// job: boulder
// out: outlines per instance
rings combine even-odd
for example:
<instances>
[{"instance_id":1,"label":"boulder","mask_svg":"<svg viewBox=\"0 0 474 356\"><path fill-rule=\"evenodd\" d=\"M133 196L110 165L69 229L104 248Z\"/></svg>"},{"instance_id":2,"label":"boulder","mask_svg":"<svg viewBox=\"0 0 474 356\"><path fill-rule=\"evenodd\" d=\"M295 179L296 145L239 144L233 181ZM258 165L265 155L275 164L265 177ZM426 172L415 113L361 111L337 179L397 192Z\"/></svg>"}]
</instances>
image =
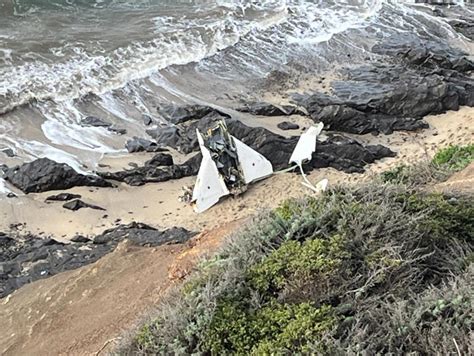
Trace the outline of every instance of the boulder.
<instances>
[{"instance_id":1,"label":"boulder","mask_svg":"<svg viewBox=\"0 0 474 356\"><path fill-rule=\"evenodd\" d=\"M98 174L105 179L109 179L122 182L132 186L140 186L149 183L153 183L162 182L174 179L179 179L188 176L196 175L199 169L199 164L196 163L197 159L194 157L180 165L173 164L165 166L158 166L158 160L152 162L148 161L144 166L132 169L115 172L99 172ZM166 163L170 163L169 158L165 161L160 157L161 162Z\"/></svg>"},{"instance_id":2,"label":"boulder","mask_svg":"<svg viewBox=\"0 0 474 356\"><path fill-rule=\"evenodd\" d=\"M299 115L303 115L305 114L295 106L289 105L275 105L270 103L262 102L249 102L240 107L235 110L237 111L262 116L288 116L297 114Z\"/></svg>"},{"instance_id":3,"label":"boulder","mask_svg":"<svg viewBox=\"0 0 474 356\"><path fill-rule=\"evenodd\" d=\"M85 175L78 173L72 168L66 164L62 163L58 163L47 158L41 158L29 163L14 167L7 170L4 178L16 187L25 193L42 192L53 190L60 190L67 189L78 186L112 187L111 183L99 177L90 175Z\"/></svg>"},{"instance_id":4,"label":"boulder","mask_svg":"<svg viewBox=\"0 0 474 356\"><path fill-rule=\"evenodd\" d=\"M289 121L285 121L278 124L277 127L282 130L296 130L300 128L300 126L294 123L288 122Z\"/></svg>"},{"instance_id":5,"label":"boulder","mask_svg":"<svg viewBox=\"0 0 474 356\"><path fill-rule=\"evenodd\" d=\"M100 210L104 211L107 210L103 208L98 206L86 203L81 200L77 199L64 203L63 208L73 211L76 211L84 208L88 208L96 210Z\"/></svg>"},{"instance_id":6,"label":"boulder","mask_svg":"<svg viewBox=\"0 0 474 356\"><path fill-rule=\"evenodd\" d=\"M0 299L26 284L70 270L76 269L95 262L105 255L113 251L119 242L126 240L133 245L154 247L169 243L183 243L196 234L182 228L174 228L161 231L140 223L133 223L104 231L101 235L95 237L92 244L89 239L80 235L73 238L73 244L65 244L52 239L42 239L32 235L11 237L0 233Z\"/></svg>"},{"instance_id":7,"label":"boulder","mask_svg":"<svg viewBox=\"0 0 474 356\"><path fill-rule=\"evenodd\" d=\"M155 142L142 138L135 137L132 139L127 141L125 146L127 150L129 153L142 152L159 152L166 151L166 150Z\"/></svg>"},{"instance_id":8,"label":"boulder","mask_svg":"<svg viewBox=\"0 0 474 356\"><path fill-rule=\"evenodd\" d=\"M171 166L174 164L172 156L170 154L162 153L158 153L151 159L145 162L145 166L151 166L155 167L162 166Z\"/></svg>"},{"instance_id":9,"label":"boulder","mask_svg":"<svg viewBox=\"0 0 474 356\"><path fill-rule=\"evenodd\" d=\"M14 153L13 149L9 148L5 148L5 149L0 150L0 152L4 153L7 157L11 157L9 158L15 157L15 151Z\"/></svg>"},{"instance_id":10,"label":"boulder","mask_svg":"<svg viewBox=\"0 0 474 356\"><path fill-rule=\"evenodd\" d=\"M118 135L125 135L127 132L128 131L124 128L117 127L113 126L109 127L107 127L107 130L114 133Z\"/></svg>"},{"instance_id":11,"label":"boulder","mask_svg":"<svg viewBox=\"0 0 474 356\"><path fill-rule=\"evenodd\" d=\"M173 124L180 124L188 122L194 120L198 120L210 114L216 114L227 117L231 117L230 116L220 111L209 106L201 105L186 105L182 106L173 104L163 104L158 107L158 112L169 122Z\"/></svg>"},{"instance_id":12,"label":"boulder","mask_svg":"<svg viewBox=\"0 0 474 356\"><path fill-rule=\"evenodd\" d=\"M143 122L145 126L149 126L153 124L154 123L153 119L150 115L144 114L143 113L142 118Z\"/></svg>"}]
</instances>

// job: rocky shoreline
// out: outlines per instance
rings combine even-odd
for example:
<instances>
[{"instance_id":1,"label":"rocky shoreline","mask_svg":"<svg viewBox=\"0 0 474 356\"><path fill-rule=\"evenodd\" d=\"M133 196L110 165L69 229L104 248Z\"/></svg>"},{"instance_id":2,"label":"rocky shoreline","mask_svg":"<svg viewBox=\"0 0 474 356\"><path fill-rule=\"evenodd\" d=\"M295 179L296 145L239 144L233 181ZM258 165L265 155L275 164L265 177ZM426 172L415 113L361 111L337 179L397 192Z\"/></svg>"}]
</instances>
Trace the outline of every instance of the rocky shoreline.
<instances>
[{"instance_id":1,"label":"rocky shoreline","mask_svg":"<svg viewBox=\"0 0 474 356\"><path fill-rule=\"evenodd\" d=\"M333 81L330 94L318 92L294 94L288 99L293 105L283 105L264 102L247 102L225 109L198 104L183 105L163 104L156 111L169 122L167 126L155 123L151 117L143 118L149 137L134 137L127 142L126 148L131 155L140 152L154 153L143 165L135 164L130 169L111 171L101 170L92 175L77 173L72 167L43 158L14 167L0 166L3 178L25 194L67 190L74 187L114 188L123 183L133 187L196 176L201 158L199 153L195 130L205 131L218 120L225 120L231 134L261 153L271 161L275 170L287 169L289 157L297 142L298 136L283 136L263 127L250 127L232 116L237 111L260 117L287 119L302 117L314 122L324 122L326 133L318 143L318 150L304 168L309 172L315 169L330 168L347 173L362 173L368 165L384 158L394 157L397 153L382 144L365 144L356 137L363 134L388 135L398 131L420 131L429 128L424 119L427 115L439 114L465 106L474 107L474 63L467 54L436 42L425 42L410 36L399 36L384 40L373 48L373 52L384 57L384 61L349 67L341 70L342 79ZM120 241L127 239L138 245L154 246L175 241L183 242L194 235L181 228L158 230L153 227L136 222L130 225L120 225L95 237L79 236L69 245L51 238L43 239L31 231L19 233L13 230L0 233L0 297L4 297L27 283L94 262L114 249ZM75 211L82 208L103 208L84 202L77 195L69 199L63 196L52 200L70 201L63 207ZM176 163L169 149L185 154L195 154L182 163ZM98 118L89 118L84 124L110 129L110 125ZM459 29L469 34L467 27L459 23Z\"/></svg>"}]
</instances>

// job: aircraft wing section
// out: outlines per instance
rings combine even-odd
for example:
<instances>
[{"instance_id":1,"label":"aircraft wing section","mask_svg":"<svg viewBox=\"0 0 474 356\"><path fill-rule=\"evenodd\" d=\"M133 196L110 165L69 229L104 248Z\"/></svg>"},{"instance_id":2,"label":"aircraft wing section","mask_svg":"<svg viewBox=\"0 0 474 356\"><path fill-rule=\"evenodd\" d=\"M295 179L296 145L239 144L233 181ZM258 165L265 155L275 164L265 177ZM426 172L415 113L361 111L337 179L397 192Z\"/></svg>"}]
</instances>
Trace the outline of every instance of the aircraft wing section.
<instances>
[{"instance_id":1,"label":"aircraft wing section","mask_svg":"<svg viewBox=\"0 0 474 356\"><path fill-rule=\"evenodd\" d=\"M248 184L252 182L269 176L273 174L273 168L271 162L267 160L264 156L254 150L236 138L232 136L236 148L239 161L244 177L245 183Z\"/></svg>"},{"instance_id":2,"label":"aircraft wing section","mask_svg":"<svg viewBox=\"0 0 474 356\"><path fill-rule=\"evenodd\" d=\"M301 166L304 162L312 159L312 155L316 150L316 141L317 137L321 132L324 126L323 122L315 126L311 126L304 134L302 134L290 158L289 163L295 163Z\"/></svg>"},{"instance_id":3,"label":"aircraft wing section","mask_svg":"<svg viewBox=\"0 0 474 356\"><path fill-rule=\"evenodd\" d=\"M195 203L195 211L200 213L208 209L218 202L221 197L229 194L229 192L222 177L221 177L208 149L205 146L201 134L197 130L197 134L203 158L199 171L194 189L192 199Z\"/></svg>"}]
</instances>

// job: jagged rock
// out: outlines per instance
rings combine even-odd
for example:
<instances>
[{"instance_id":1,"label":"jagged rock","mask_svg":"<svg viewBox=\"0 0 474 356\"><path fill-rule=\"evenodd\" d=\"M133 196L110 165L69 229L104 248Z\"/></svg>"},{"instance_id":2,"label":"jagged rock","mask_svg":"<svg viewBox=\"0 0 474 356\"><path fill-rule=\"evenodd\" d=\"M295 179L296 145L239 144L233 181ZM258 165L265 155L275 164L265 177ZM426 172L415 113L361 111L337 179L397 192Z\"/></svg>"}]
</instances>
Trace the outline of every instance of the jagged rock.
<instances>
[{"instance_id":1,"label":"jagged rock","mask_svg":"<svg viewBox=\"0 0 474 356\"><path fill-rule=\"evenodd\" d=\"M449 21L449 24L458 32L462 34L466 37L472 40L474 40L474 23L472 20L465 18L467 19L455 20Z\"/></svg>"},{"instance_id":2,"label":"jagged rock","mask_svg":"<svg viewBox=\"0 0 474 356\"><path fill-rule=\"evenodd\" d=\"M124 182L132 186L140 186L148 183L152 183L162 182L174 179L179 179L188 176L196 175L200 166L196 162L197 158L193 157L181 165L172 165L159 167L153 164L146 164L142 167L139 167L134 169L115 172L98 172L99 176L108 179Z\"/></svg>"},{"instance_id":3,"label":"jagged rock","mask_svg":"<svg viewBox=\"0 0 474 356\"><path fill-rule=\"evenodd\" d=\"M175 124L181 124L190 121L194 120L198 120L212 113L227 117L231 117L230 116L220 111L208 106L200 105L187 105L181 106L173 104L163 104L158 107L158 112L169 122Z\"/></svg>"},{"instance_id":4,"label":"jagged rock","mask_svg":"<svg viewBox=\"0 0 474 356\"><path fill-rule=\"evenodd\" d=\"M90 240L82 236L75 238L75 244L64 244L52 239L41 239L34 236L12 237L0 233L0 299L24 285L34 281L52 276L65 271L76 269L94 262L114 250L118 243L124 240L129 240L131 244L142 246L157 246L174 242L178 243L186 241L196 234L181 228L174 228L164 231L160 231L146 225L137 223L133 223L129 225L123 225L113 229L107 230L102 234L94 238L94 243L90 243Z\"/></svg>"},{"instance_id":5,"label":"jagged rock","mask_svg":"<svg viewBox=\"0 0 474 356\"><path fill-rule=\"evenodd\" d=\"M151 159L145 162L145 166L152 166L156 167L161 166L171 166L174 164L172 156L170 154L162 153L158 153Z\"/></svg>"},{"instance_id":6,"label":"jagged rock","mask_svg":"<svg viewBox=\"0 0 474 356\"><path fill-rule=\"evenodd\" d=\"M145 126L149 126L153 124L153 122L154 122L152 117L146 114L143 114L142 116L143 122Z\"/></svg>"},{"instance_id":7,"label":"jagged rock","mask_svg":"<svg viewBox=\"0 0 474 356\"><path fill-rule=\"evenodd\" d=\"M160 152L165 151L167 150L160 146L155 142L142 138L135 137L132 139L127 141L125 146L127 150L129 153L142 152Z\"/></svg>"},{"instance_id":8,"label":"jagged rock","mask_svg":"<svg viewBox=\"0 0 474 356\"><path fill-rule=\"evenodd\" d=\"M294 97L295 101L305 107L313 120L325 122L326 129L360 134L382 132L388 134L396 130L415 130L426 128L427 124L420 120L426 115L443 113L448 110L457 110L460 105L474 106L474 80L465 73L474 69L474 63L462 52L443 44L427 41L423 42L415 36L397 34L374 46L372 50L376 53L394 57L395 63L374 64L364 65L346 70L346 80L332 82L332 95L317 93L310 95L299 95Z\"/></svg>"},{"instance_id":9,"label":"jagged rock","mask_svg":"<svg viewBox=\"0 0 474 356\"><path fill-rule=\"evenodd\" d=\"M385 146L379 145L370 145L364 146L355 140L342 135L330 135L327 140L317 143L317 149L313 156L312 160L304 167L311 168L322 168L331 167L347 173L361 173L365 171L364 167L369 164L386 157L393 157L397 154Z\"/></svg>"},{"instance_id":10,"label":"jagged rock","mask_svg":"<svg viewBox=\"0 0 474 356\"><path fill-rule=\"evenodd\" d=\"M4 153L7 157L11 157L9 158L15 157L15 152L10 148L5 148L7 149L2 149L0 152Z\"/></svg>"},{"instance_id":11,"label":"jagged rock","mask_svg":"<svg viewBox=\"0 0 474 356\"><path fill-rule=\"evenodd\" d=\"M25 193L42 192L53 190L59 190L68 189L77 186L111 187L112 184L97 176L85 175L78 173L72 168L66 164L62 163L58 163L47 158L41 158L29 163L8 169L5 175L5 179Z\"/></svg>"},{"instance_id":12,"label":"jagged rock","mask_svg":"<svg viewBox=\"0 0 474 356\"><path fill-rule=\"evenodd\" d=\"M69 201L75 199L80 199L81 197L81 195L77 194L65 193L61 193L59 194L50 196L46 198L46 201Z\"/></svg>"},{"instance_id":13,"label":"jagged rock","mask_svg":"<svg viewBox=\"0 0 474 356\"><path fill-rule=\"evenodd\" d=\"M7 165L5 164L0 164L0 177L2 177L8 170L9 169Z\"/></svg>"},{"instance_id":14,"label":"jagged rock","mask_svg":"<svg viewBox=\"0 0 474 356\"><path fill-rule=\"evenodd\" d=\"M86 203L81 200L77 199L64 203L63 207L66 209L70 210L75 211L79 210L83 208L88 208L96 210L100 210L104 211L107 210L103 208L98 206Z\"/></svg>"},{"instance_id":15,"label":"jagged rock","mask_svg":"<svg viewBox=\"0 0 474 356\"><path fill-rule=\"evenodd\" d=\"M82 235L77 235L70 239L71 242L80 243L86 243L91 242L91 239Z\"/></svg>"},{"instance_id":16,"label":"jagged rock","mask_svg":"<svg viewBox=\"0 0 474 356\"><path fill-rule=\"evenodd\" d=\"M249 113L254 115L265 116L287 116L297 114L301 114L298 108L290 105L278 106L270 103L262 102L250 102L252 103L247 103L243 106L235 110L242 112Z\"/></svg>"},{"instance_id":17,"label":"jagged rock","mask_svg":"<svg viewBox=\"0 0 474 356\"><path fill-rule=\"evenodd\" d=\"M108 122L97 117L92 116L88 116L80 121L80 124L83 126L101 127L105 127L105 128L113 126L112 125L112 124Z\"/></svg>"},{"instance_id":18,"label":"jagged rock","mask_svg":"<svg viewBox=\"0 0 474 356\"><path fill-rule=\"evenodd\" d=\"M276 126L282 130L295 130L300 128L300 126L294 123L288 122L289 121L285 121L280 123Z\"/></svg>"},{"instance_id":19,"label":"jagged rock","mask_svg":"<svg viewBox=\"0 0 474 356\"><path fill-rule=\"evenodd\" d=\"M463 51L451 47L447 44L439 42L429 41L425 41L413 34L398 34L387 38L382 42L373 46L372 51L378 54L382 54L400 58L404 62L413 65L420 66L425 68L436 69L440 68L453 70L461 72L466 72L474 69L474 64Z\"/></svg>"}]
</instances>

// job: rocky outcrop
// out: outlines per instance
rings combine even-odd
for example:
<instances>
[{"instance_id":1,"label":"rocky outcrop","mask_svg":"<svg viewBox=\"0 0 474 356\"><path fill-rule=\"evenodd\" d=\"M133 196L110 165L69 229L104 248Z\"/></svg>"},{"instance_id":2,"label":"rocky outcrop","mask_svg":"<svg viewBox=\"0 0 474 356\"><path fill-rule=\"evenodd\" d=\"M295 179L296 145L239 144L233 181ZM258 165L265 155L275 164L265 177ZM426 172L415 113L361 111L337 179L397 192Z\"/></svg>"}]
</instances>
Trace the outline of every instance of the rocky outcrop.
<instances>
[{"instance_id":1,"label":"rocky outcrop","mask_svg":"<svg viewBox=\"0 0 474 356\"><path fill-rule=\"evenodd\" d=\"M356 141L340 135L332 135L326 141L318 143L318 151L308 168L332 167L347 172L361 172L366 164L381 158L395 156L393 152L382 146L364 146ZM298 137L286 138L261 127L250 127L237 120L227 119L226 124L231 134L270 160L275 170L280 170L288 167L289 159L298 141ZM140 185L150 182L160 182L197 174L201 158L200 153L181 165L172 165L165 167L147 164L139 168L111 173L99 173L103 178L121 181L131 185ZM175 134L169 142L176 144L175 148L188 152L199 150L196 135L196 128L204 132L218 121L226 118L213 113L199 120L190 122L185 126L174 126Z\"/></svg>"},{"instance_id":2,"label":"rocky outcrop","mask_svg":"<svg viewBox=\"0 0 474 356\"><path fill-rule=\"evenodd\" d=\"M85 175L78 173L72 168L66 164L62 163L58 163L47 158L41 158L29 163L26 163L20 166L9 168L6 172L4 178L16 187L25 193L40 192L68 189L77 186L111 187L112 184L97 176Z\"/></svg>"},{"instance_id":3,"label":"rocky outcrop","mask_svg":"<svg viewBox=\"0 0 474 356\"><path fill-rule=\"evenodd\" d=\"M87 208L95 210L100 210L104 211L107 210L103 208L98 206L86 203L83 201L79 199L75 199L64 204L63 207L64 208L68 210L75 211L85 208Z\"/></svg>"},{"instance_id":4,"label":"rocky outcrop","mask_svg":"<svg viewBox=\"0 0 474 356\"><path fill-rule=\"evenodd\" d=\"M372 51L394 58L395 64L371 64L349 69L345 72L346 80L332 82L332 95L317 93L310 95L298 95L294 97L295 101L305 107L314 121L322 121L329 130L362 134L373 132L380 132L388 134L396 130L416 130L428 127L421 119L426 115L443 113L448 110L458 110L461 105L474 106L474 80L466 73L474 69L474 64L461 52L437 43L423 42L410 36L398 35L374 47Z\"/></svg>"},{"instance_id":5,"label":"rocky outcrop","mask_svg":"<svg viewBox=\"0 0 474 356\"><path fill-rule=\"evenodd\" d=\"M297 114L304 114L299 111L297 107L289 105L278 106L270 103L262 102L251 102L245 104L245 105L236 109L237 111L262 116L287 116Z\"/></svg>"},{"instance_id":6,"label":"rocky outcrop","mask_svg":"<svg viewBox=\"0 0 474 356\"><path fill-rule=\"evenodd\" d=\"M202 105L186 105L182 106L173 104L163 104L158 107L158 112L169 122L175 124L180 124L195 120L199 120L204 117L210 114L216 114L227 117L231 117L230 116L220 111L208 106Z\"/></svg>"},{"instance_id":7,"label":"rocky outcrop","mask_svg":"<svg viewBox=\"0 0 474 356\"><path fill-rule=\"evenodd\" d=\"M107 128L112 126L112 124L100 118L92 116L88 116L80 121L81 126L101 127Z\"/></svg>"},{"instance_id":8,"label":"rocky outcrop","mask_svg":"<svg viewBox=\"0 0 474 356\"><path fill-rule=\"evenodd\" d=\"M195 155L198 157L194 157L182 164L178 165L173 164L172 159L162 156L158 157L156 156L151 160L146 162L144 166L132 169L115 172L98 172L98 175L104 178L127 183L128 185L135 186L140 186L149 183L153 183L162 182L174 179L179 179L188 176L197 175L199 167L200 155Z\"/></svg>"},{"instance_id":9,"label":"rocky outcrop","mask_svg":"<svg viewBox=\"0 0 474 356\"><path fill-rule=\"evenodd\" d=\"M144 224L133 223L104 231L101 235L95 237L92 242L87 238L78 238L75 243L65 244L52 239L43 239L33 236L13 237L0 233L0 298L4 297L24 285L39 279L46 278L65 271L75 269L94 262L115 249L118 243L127 239L131 244L139 246L157 246L169 243L181 243L196 235L182 228L177 228L161 231Z\"/></svg>"}]
</instances>

